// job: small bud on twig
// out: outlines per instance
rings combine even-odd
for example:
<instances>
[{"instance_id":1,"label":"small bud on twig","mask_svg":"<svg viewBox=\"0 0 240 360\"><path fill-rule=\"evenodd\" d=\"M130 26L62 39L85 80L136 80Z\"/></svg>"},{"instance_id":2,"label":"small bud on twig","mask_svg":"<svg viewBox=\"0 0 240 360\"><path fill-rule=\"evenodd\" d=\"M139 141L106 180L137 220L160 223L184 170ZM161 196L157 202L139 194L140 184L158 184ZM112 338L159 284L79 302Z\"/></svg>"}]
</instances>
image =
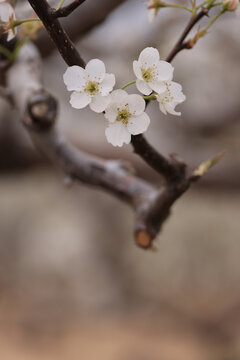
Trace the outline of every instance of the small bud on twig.
<instances>
[{"instance_id":1,"label":"small bud on twig","mask_svg":"<svg viewBox=\"0 0 240 360\"><path fill-rule=\"evenodd\" d=\"M191 181L195 181L197 180L205 174L209 169L215 165L225 156L227 151L225 151L227 150L223 151L212 158L204 162L194 171L192 176L190 179Z\"/></svg>"},{"instance_id":2,"label":"small bud on twig","mask_svg":"<svg viewBox=\"0 0 240 360\"><path fill-rule=\"evenodd\" d=\"M235 11L238 7L239 4L239 0L223 0L223 4L226 10L229 11Z\"/></svg>"}]
</instances>

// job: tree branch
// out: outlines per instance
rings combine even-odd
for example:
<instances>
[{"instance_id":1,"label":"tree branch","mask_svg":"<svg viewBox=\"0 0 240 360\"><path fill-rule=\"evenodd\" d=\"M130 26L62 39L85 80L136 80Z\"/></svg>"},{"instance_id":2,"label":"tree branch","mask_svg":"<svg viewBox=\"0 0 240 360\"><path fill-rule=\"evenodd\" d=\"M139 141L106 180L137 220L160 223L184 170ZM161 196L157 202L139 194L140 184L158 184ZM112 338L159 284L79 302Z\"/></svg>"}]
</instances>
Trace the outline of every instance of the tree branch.
<instances>
[{"instance_id":1,"label":"tree branch","mask_svg":"<svg viewBox=\"0 0 240 360\"><path fill-rule=\"evenodd\" d=\"M52 16L55 18L65 17L69 15L83 3L87 0L73 0L72 3L66 6L62 7L57 10L53 10L52 12Z\"/></svg>"},{"instance_id":2,"label":"tree branch","mask_svg":"<svg viewBox=\"0 0 240 360\"><path fill-rule=\"evenodd\" d=\"M176 159L176 157L172 157L170 160L166 158L159 153L150 145L142 134L131 137L131 142L135 152L139 155L144 159L146 163L159 173L163 175L167 182L176 183L181 180L185 178L186 172L186 165L182 162Z\"/></svg>"},{"instance_id":3,"label":"tree branch","mask_svg":"<svg viewBox=\"0 0 240 360\"><path fill-rule=\"evenodd\" d=\"M38 0L29 0L30 4L39 17L43 23L48 33L52 40L58 48L59 52L65 61L69 66L76 65L83 67L85 66L85 64L75 47L62 27L57 19L54 18L51 7L48 4L46 0L36 1Z\"/></svg>"},{"instance_id":4,"label":"tree branch","mask_svg":"<svg viewBox=\"0 0 240 360\"><path fill-rule=\"evenodd\" d=\"M106 0L99 1L93 1L87 2L85 6L80 11L72 13L72 17L64 17L64 27L66 31L69 35L72 41L78 40L83 36L89 31L103 22L106 18L115 8L127 0L116 0L112 1ZM42 56L47 56L55 49L55 45L50 39L45 31L41 31L34 42L40 50Z\"/></svg>"},{"instance_id":5,"label":"tree branch","mask_svg":"<svg viewBox=\"0 0 240 360\"><path fill-rule=\"evenodd\" d=\"M183 32L179 39L166 59L167 62L171 62L175 57L178 53L184 49L190 49L191 47L188 43L187 41L184 41L187 36L191 30L199 20L201 20L203 17L208 15L209 9L205 7L201 9L201 11L191 18L189 22Z\"/></svg>"},{"instance_id":6,"label":"tree branch","mask_svg":"<svg viewBox=\"0 0 240 360\"><path fill-rule=\"evenodd\" d=\"M52 10L45 0L41 0L41 6L38 1L34 0L29 0L29 2L39 17L43 22L47 29L52 39L57 44L58 48L66 63L70 66L74 65L85 66L84 62L81 58L76 56L77 51L72 43L65 33L58 21L58 20L53 19ZM175 180L180 177L178 176L183 174L183 168L182 163L178 164L177 161L172 162L159 153L153 148L148 143L143 136L132 136L132 144L136 153L142 157L146 162L163 176L167 181L171 178L171 180ZM68 48L67 53L65 50L65 46Z\"/></svg>"},{"instance_id":7,"label":"tree branch","mask_svg":"<svg viewBox=\"0 0 240 360\"><path fill-rule=\"evenodd\" d=\"M143 248L147 248L151 246L153 240L156 236L170 213L171 205L190 187L190 182L186 175L186 165L174 157L167 159L156 151L145 139L141 134L132 138L132 143L135 151L151 166L165 178L166 182L161 188L152 185L127 172L119 161L107 161L84 154L67 142L59 133L55 125L57 113L57 100L43 89L41 81L41 74L40 57L33 45L29 44L23 47L17 60L8 71L7 84L12 94L13 101L21 117L23 123L30 135L35 146L50 159L61 167L65 173L82 182L90 185L99 187L111 193L131 206L135 211L135 225L134 230L136 243ZM45 26L51 38L54 42L63 58L69 66L76 65L83 67L86 65L56 18L46 0L28 0ZM184 38L182 34L181 39L182 43L193 25L189 23ZM175 54L172 58L181 50L175 50ZM179 49L179 44L175 49Z\"/></svg>"},{"instance_id":8,"label":"tree branch","mask_svg":"<svg viewBox=\"0 0 240 360\"><path fill-rule=\"evenodd\" d=\"M188 189L189 182L185 180L175 188L167 184L159 188L150 184L126 171L126 166L120 161L107 161L82 153L70 144L60 135L56 126L57 108L57 102L55 98L44 90L41 82L42 76L42 70L40 57L38 52L34 45L29 43L23 46L18 57L6 74L6 82L12 96L13 102L21 118L22 122L29 134L36 148L55 164L57 164L67 175L88 185L96 186L109 192L131 206L135 212L135 220L134 231L136 243L143 248L149 248L164 222L170 213L171 206L180 195Z\"/></svg>"}]
</instances>

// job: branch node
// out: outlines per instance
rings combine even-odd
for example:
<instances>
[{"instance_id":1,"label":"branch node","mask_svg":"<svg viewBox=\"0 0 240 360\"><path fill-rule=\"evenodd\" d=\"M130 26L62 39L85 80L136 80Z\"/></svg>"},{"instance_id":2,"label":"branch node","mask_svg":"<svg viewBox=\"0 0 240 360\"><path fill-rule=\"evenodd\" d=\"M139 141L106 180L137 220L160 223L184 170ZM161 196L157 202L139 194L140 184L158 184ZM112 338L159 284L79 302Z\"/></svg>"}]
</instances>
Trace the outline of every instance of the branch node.
<instances>
[{"instance_id":1,"label":"branch node","mask_svg":"<svg viewBox=\"0 0 240 360\"><path fill-rule=\"evenodd\" d=\"M42 91L39 93L33 94L29 100L27 106L28 117L24 118L23 117L23 121L26 126L36 130L46 130L54 124L56 120L57 112L57 103L54 97L48 93Z\"/></svg>"}]
</instances>

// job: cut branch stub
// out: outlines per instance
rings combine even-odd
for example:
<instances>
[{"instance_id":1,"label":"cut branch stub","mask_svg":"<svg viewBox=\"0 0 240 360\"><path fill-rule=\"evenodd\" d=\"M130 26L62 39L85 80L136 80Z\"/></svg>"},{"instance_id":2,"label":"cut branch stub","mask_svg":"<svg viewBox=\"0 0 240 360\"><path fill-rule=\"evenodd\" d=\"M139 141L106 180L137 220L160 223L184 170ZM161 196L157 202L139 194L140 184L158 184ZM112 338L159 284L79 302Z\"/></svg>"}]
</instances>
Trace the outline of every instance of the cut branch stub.
<instances>
[{"instance_id":1,"label":"cut branch stub","mask_svg":"<svg viewBox=\"0 0 240 360\"><path fill-rule=\"evenodd\" d=\"M146 249L152 247L152 242L160 231L163 224L166 220L170 214L171 207L176 200L188 189L189 185L189 181L183 178L183 181L176 186L169 184L160 188L156 189L156 191L144 195L144 197L139 197L136 206L135 233L135 240L138 246L142 247Z\"/></svg>"},{"instance_id":2,"label":"cut branch stub","mask_svg":"<svg viewBox=\"0 0 240 360\"><path fill-rule=\"evenodd\" d=\"M45 91L41 91L41 92L33 94L29 100L27 104L27 110L28 116L26 117L26 121L25 125L29 126L35 130L46 130L53 125L56 120L57 114L57 102L52 95Z\"/></svg>"}]
</instances>

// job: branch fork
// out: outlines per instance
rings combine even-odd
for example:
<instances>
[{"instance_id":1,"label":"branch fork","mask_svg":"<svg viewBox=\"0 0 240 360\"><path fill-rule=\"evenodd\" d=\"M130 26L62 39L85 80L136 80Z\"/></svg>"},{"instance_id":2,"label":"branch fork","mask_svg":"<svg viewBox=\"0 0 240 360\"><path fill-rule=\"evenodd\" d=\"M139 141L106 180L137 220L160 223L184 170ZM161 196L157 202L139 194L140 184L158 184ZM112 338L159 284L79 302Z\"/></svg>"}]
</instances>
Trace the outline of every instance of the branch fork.
<instances>
[{"instance_id":1,"label":"branch fork","mask_svg":"<svg viewBox=\"0 0 240 360\"><path fill-rule=\"evenodd\" d=\"M39 52L33 44L29 43L23 46L17 59L7 72L7 86L11 94L11 98L19 114L24 125L37 149L64 171L66 175L72 179L76 179L85 184L97 187L109 192L132 207L135 212L134 236L136 244L145 249L149 248L161 229L169 215L173 204L189 187L191 183L191 177L188 177L186 164L175 156L166 158L154 149L142 135L132 136L132 145L135 152L164 179L164 183L158 186L153 185L133 175L121 161L105 160L82 153L62 137L56 125L58 101L42 87L42 68ZM59 22L58 18L68 15L84 2L83 0L75 0L69 5L54 11L45 0L29 0L30 4L41 20L64 60L68 66L76 65L84 67L85 63ZM191 19L187 27L167 59L169 63L184 46L184 40L194 25L207 13L203 8L200 13Z\"/></svg>"}]
</instances>

